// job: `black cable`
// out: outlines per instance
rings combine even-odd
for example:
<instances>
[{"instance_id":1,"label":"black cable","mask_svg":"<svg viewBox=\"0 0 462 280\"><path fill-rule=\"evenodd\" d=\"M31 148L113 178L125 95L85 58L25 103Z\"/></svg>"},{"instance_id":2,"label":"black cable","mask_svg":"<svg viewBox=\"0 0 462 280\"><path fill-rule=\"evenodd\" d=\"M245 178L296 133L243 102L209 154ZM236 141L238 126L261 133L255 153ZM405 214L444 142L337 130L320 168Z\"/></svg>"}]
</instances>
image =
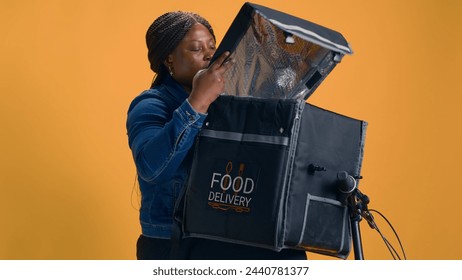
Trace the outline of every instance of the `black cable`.
<instances>
[{"instance_id":1,"label":"black cable","mask_svg":"<svg viewBox=\"0 0 462 280\"><path fill-rule=\"evenodd\" d=\"M383 214L378 211L374 209L369 209L369 211L374 212L380 215L388 224L394 233L400 246L401 250L403 254L404 259L406 260L407 258L403 247L400 239L396 231L392 225L389 221Z\"/></svg>"},{"instance_id":2,"label":"black cable","mask_svg":"<svg viewBox=\"0 0 462 280\"><path fill-rule=\"evenodd\" d=\"M139 188L137 184L137 174L135 174L135 177L132 189L131 191L130 200L132 208L136 210L139 210L141 206L140 199L140 192ZM133 203L134 192L135 194L136 192L138 208L137 209Z\"/></svg>"},{"instance_id":3,"label":"black cable","mask_svg":"<svg viewBox=\"0 0 462 280\"><path fill-rule=\"evenodd\" d=\"M397 239L403 254L404 259L407 259L405 252L400 239L396 231L387 218L383 214L376 210L372 209L369 210L367 206L370 202L368 197L359 191L357 188L354 194L355 198L350 207L359 210L360 216L364 218L368 223L370 227L378 232L385 244L390 253L395 261L397 258L401 261L401 257L393 246L380 230L374 220L374 218L371 212L374 212L380 215L388 224L393 231Z\"/></svg>"},{"instance_id":4,"label":"black cable","mask_svg":"<svg viewBox=\"0 0 462 280\"><path fill-rule=\"evenodd\" d=\"M374 229L378 232L388 249L394 260L398 259L401 260L400 256L399 255L396 250L388 240L383 234L380 230L375 222L373 222L374 226Z\"/></svg>"}]
</instances>

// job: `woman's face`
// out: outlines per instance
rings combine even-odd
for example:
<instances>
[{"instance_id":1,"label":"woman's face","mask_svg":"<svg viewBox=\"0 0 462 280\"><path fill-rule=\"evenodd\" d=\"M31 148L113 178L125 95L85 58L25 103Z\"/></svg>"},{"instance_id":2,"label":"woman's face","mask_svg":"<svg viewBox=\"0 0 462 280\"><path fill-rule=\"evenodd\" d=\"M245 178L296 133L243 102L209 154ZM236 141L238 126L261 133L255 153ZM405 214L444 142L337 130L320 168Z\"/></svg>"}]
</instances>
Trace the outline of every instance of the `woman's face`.
<instances>
[{"instance_id":1,"label":"woman's face","mask_svg":"<svg viewBox=\"0 0 462 280\"><path fill-rule=\"evenodd\" d=\"M193 78L198 71L207 67L216 49L213 37L206 27L203 24L195 23L172 53L168 57L165 64L172 69L174 79L185 87L185 88L189 93L191 91Z\"/></svg>"}]
</instances>

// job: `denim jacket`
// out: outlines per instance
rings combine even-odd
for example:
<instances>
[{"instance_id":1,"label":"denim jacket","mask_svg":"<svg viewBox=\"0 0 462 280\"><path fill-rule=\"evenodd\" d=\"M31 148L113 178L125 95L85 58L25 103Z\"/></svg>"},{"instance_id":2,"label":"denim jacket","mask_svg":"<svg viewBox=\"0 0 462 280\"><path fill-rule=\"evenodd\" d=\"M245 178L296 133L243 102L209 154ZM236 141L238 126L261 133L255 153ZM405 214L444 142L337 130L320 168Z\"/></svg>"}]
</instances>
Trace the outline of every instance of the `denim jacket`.
<instances>
[{"instance_id":1,"label":"denim jacket","mask_svg":"<svg viewBox=\"0 0 462 280\"><path fill-rule=\"evenodd\" d=\"M127 126L128 140L136 166L141 194L140 223L143 235L156 238L170 238L172 229L174 205L187 179L190 162L188 155L196 137L207 115L198 113L192 108L187 99L188 94L179 83L168 75L161 85L157 86L143 92L133 100L129 108L126 126Z\"/></svg>"}]
</instances>

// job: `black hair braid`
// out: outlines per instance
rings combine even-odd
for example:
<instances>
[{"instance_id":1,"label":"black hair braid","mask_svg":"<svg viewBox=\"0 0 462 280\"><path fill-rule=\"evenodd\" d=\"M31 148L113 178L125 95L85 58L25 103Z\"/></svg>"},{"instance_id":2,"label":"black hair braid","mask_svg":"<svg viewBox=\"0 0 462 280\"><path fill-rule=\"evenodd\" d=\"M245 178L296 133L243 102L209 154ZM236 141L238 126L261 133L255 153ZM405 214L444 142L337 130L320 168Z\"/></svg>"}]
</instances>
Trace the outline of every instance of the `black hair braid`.
<instances>
[{"instance_id":1,"label":"black hair braid","mask_svg":"<svg viewBox=\"0 0 462 280\"><path fill-rule=\"evenodd\" d=\"M176 11L178 12L169 12L162 15L153 22L147 31L146 36L146 42L148 50L148 57L151 70L157 74L153 83L153 85L157 85L162 81L163 77L169 73L168 69L165 67L164 62L168 55L172 53L186 34L192 27L195 23L199 23L205 26L209 31L215 40L215 36L212 28L208 21L199 15L189 12Z\"/></svg>"}]
</instances>

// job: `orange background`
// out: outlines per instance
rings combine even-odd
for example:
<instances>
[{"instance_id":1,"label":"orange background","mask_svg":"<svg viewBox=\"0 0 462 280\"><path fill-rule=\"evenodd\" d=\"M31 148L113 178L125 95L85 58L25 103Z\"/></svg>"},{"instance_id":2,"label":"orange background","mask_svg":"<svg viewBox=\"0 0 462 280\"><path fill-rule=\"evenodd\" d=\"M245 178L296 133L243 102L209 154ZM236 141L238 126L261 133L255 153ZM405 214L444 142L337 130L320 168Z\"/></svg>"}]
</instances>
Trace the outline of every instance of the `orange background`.
<instances>
[{"instance_id":1,"label":"orange background","mask_svg":"<svg viewBox=\"0 0 462 280\"><path fill-rule=\"evenodd\" d=\"M135 169L127 143L125 127L126 111L131 100L149 86L152 76L148 65L144 40L145 31L156 17L170 10L187 10L199 13L211 22L220 41L244 1L74 1L54 0L2 1L0 7L0 259L135 259L135 243L140 231L137 210L139 198L134 187ZM369 123L360 189L371 198L370 207L381 211L391 222L399 234L409 259L462 259L460 198L462 194L460 173L462 153L461 112L462 91L460 77L462 33L462 2L457 0L409 1L270 1L258 0L254 2L312 21L338 31L350 42L355 54L344 58L308 101L313 104ZM361 222L365 259L392 259L378 234ZM376 221L395 248L399 247L385 222L376 214ZM309 253L311 259L327 258Z\"/></svg>"}]
</instances>

